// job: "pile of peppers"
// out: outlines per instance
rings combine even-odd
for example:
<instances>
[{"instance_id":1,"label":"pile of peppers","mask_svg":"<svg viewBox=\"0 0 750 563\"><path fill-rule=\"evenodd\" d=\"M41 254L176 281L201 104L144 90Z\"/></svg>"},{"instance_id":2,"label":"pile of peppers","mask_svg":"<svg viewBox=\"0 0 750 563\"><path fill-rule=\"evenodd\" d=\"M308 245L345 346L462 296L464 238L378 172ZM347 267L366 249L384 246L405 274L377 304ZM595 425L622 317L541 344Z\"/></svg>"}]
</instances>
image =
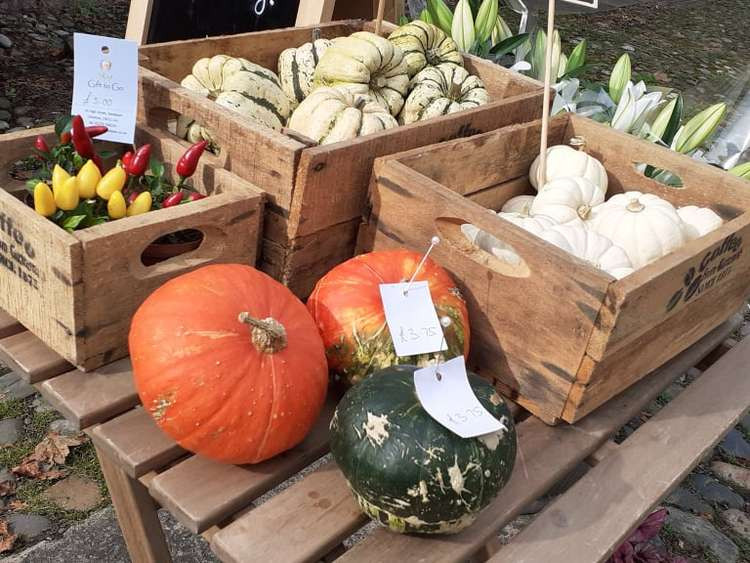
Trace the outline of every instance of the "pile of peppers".
<instances>
[{"instance_id":1,"label":"pile of peppers","mask_svg":"<svg viewBox=\"0 0 750 563\"><path fill-rule=\"evenodd\" d=\"M60 144L52 150L42 135L36 138L34 145L38 159L51 167L51 181L32 180L34 208L41 215L49 218L69 230L145 213L153 209L166 208L206 197L186 186L184 182L194 174L207 143L202 141L188 148L175 167L180 182L173 186L165 177L164 165L151 157L152 147L148 144L126 152L112 168L102 175L104 165L101 157L95 150L92 139L107 132L106 126L86 126L80 116L73 116L69 131L63 130L59 136ZM66 168L81 160L85 162L76 173ZM72 159L67 146L72 143L73 152Z\"/></svg>"}]
</instances>

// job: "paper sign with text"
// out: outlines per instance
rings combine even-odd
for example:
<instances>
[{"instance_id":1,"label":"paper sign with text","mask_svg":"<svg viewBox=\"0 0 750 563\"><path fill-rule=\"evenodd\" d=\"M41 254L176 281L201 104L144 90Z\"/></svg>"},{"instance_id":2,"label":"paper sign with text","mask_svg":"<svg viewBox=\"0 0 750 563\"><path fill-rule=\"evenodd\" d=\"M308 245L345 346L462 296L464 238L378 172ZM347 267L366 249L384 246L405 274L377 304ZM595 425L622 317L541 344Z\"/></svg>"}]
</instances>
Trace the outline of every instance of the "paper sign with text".
<instances>
[{"instance_id":1,"label":"paper sign with text","mask_svg":"<svg viewBox=\"0 0 750 563\"><path fill-rule=\"evenodd\" d=\"M430 294L428 282L424 281L414 282L409 287L407 283L383 284L379 285L387 324L398 356L409 356L436 352L447 349L444 339L442 329Z\"/></svg>"},{"instance_id":2,"label":"paper sign with text","mask_svg":"<svg viewBox=\"0 0 750 563\"><path fill-rule=\"evenodd\" d=\"M504 423L496 418L480 404L469 383L463 355L440 364L427 367L414 372L414 382L418 399L425 410L438 422L461 437L468 438L508 429Z\"/></svg>"},{"instance_id":3,"label":"paper sign with text","mask_svg":"<svg viewBox=\"0 0 750 563\"><path fill-rule=\"evenodd\" d=\"M97 139L133 144L136 120L138 85L138 64L137 45L134 41L77 33L74 36L74 80L73 97L71 113L75 115L80 114L87 126L104 125L110 130Z\"/></svg>"}]
</instances>

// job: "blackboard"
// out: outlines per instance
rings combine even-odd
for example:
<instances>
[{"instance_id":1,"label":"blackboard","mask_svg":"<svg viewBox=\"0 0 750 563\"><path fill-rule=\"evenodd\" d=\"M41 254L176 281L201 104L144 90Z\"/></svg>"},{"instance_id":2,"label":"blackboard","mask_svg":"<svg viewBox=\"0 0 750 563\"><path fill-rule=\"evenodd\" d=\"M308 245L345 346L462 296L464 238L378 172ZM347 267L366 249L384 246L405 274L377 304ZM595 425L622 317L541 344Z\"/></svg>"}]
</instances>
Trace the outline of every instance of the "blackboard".
<instances>
[{"instance_id":1,"label":"blackboard","mask_svg":"<svg viewBox=\"0 0 750 563\"><path fill-rule=\"evenodd\" d=\"M228 34L233 34L294 26L300 0L152 0L152 8L147 43L154 43Z\"/></svg>"}]
</instances>

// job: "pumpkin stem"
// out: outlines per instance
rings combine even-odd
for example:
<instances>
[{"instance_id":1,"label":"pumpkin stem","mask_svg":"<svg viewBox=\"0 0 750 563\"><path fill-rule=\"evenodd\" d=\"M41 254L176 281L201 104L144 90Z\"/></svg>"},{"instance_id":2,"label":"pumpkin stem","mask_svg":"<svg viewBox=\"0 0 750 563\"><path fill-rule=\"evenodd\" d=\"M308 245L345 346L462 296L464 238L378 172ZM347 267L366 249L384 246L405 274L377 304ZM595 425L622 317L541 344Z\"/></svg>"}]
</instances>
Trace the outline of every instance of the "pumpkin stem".
<instances>
[{"instance_id":1,"label":"pumpkin stem","mask_svg":"<svg viewBox=\"0 0 750 563\"><path fill-rule=\"evenodd\" d=\"M583 220L587 219L589 215L592 207L587 204L582 204L582 205L578 207L577 212L578 216Z\"/></svg>"},{"instance_id":2,"label":"pumpkin stem","mask_svg":"<svg viewBox=\"0 0 750 563\"><path fill-rule=\"evenodd\" d=\"M251 339L258 351L267 354L272 354L280 351L287 347L287 334L283 325L276 320L270 317L263 319L256 319L246 312L241 312L238 316L239 321L251 326Z\"/></svg>"},{"instance_id":3,"label":"pumpkin stem","mask_svg":"<svg viewBox=\"0 0 750 563\"><path fill-rule=\"evenodd\" d=\"M582 152L586 153L586 139L581 136L573 136L569 142L570 146L574 147L578 150Z\"/></svg>"},{"instance_id":4,"label":"pumpkin stem","mask_svg":"<svg viewBox=\"0 0 750 563\"><path fill-rule=\"evenodd\" d=\"M637 199L633 199L629 201L626 207L626 211L637 213L643 211L646 207Z\"/></svg>"},{"instance_id":5,"label":"pumpkin stem","mask_svg":"<svg viewBox=\"0 0 750 563\"><path fill-rule=\"evenodd\" d=\"M454 80L452 81L450 87L449 96L453 101L461 99L462 89L462 85Z\"/></svg>"}]
</instances>

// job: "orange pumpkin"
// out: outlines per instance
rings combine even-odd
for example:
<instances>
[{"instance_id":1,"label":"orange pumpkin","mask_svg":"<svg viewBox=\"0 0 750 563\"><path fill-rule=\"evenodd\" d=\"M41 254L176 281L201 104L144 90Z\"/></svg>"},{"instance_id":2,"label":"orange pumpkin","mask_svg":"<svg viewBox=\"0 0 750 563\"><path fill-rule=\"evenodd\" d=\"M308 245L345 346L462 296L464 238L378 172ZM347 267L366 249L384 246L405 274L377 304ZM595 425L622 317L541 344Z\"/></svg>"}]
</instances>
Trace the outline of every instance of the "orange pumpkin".
<instances>
[{"instance_id":1,"label":"orange pumpkin","mask_svg":"<svg viewBox=\"0 0 750 563\"><path fill-rule=\"evenodd\" d=\"M261 462L302 442L319 415L326 396L328 376L324 347L314 322L304 305L285 287L261 272L244 265L210 265L173 279L152 293L134 314L129 335L129 343L135 383L142 402L162 429L184 448L218 461L239 464Z\"/></svg>"},{"instance_id":2,"label":"orange pumpkin","mask_svg":"<svg viewBox=\"0 0 750 563\"><path fill-rule=\"evenodd\" d=\"M396 355L386 322L379 288L379 284L405 282L411 278L422 256L406 249L374 252L357 256L331 270L316 285L307 303L322 335L330 368L350 384L358 382L377 370L396 364L424 365L435 358L436 354L402 357ZM450 275L431 259L427 259L415 280L428 282L431 295L439 317L448 316L452 322L444 331L448 350L442 353L446 359L469 353L470 332L466 305Z\"/></svg>"}]
</instances>

